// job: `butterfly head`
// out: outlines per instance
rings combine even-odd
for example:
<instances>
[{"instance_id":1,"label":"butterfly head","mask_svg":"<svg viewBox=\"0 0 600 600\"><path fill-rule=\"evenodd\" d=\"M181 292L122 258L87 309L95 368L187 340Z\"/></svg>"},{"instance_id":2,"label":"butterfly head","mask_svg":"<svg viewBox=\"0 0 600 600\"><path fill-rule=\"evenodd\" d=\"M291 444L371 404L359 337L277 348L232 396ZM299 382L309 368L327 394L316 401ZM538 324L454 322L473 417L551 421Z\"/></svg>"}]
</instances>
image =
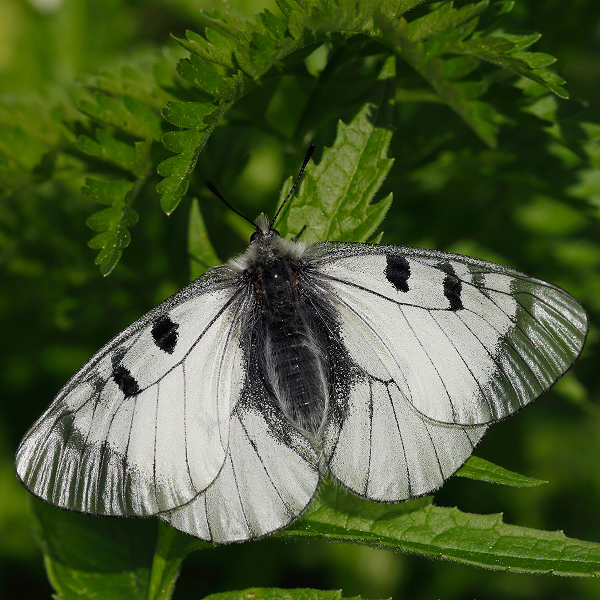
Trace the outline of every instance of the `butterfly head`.
<instances>
[{"instance_id":1,"label":"butterfly head","mask_svg":"<svg viewBox=\"0 0 600 600\"><path fill-rule=\"evenodd\" d=\"M228 263L236 271L244 271L256 264L288 258L301 259L306 248L305 244L283 239L277 230L272 227L283 208L292 196L315 149L315 145L311 144L307 152L299 173L291 189L279 207L271 222L263 213L254 222L230 205L217 190L210 180L206 182L207 187L230 209L255 227L255 231L250 237L250 245L245 253Z\"/></svg>"},{"instance_id":2,"label":"butterfly head","mask_svg":"<svg viewBox=\"0 0 600 600\"><path fill-rule=\"evenodd\" d=\"M273 238L280 238L279 232L271 227L271 223L265 214L261 214L254 223L256 230L251 236L250 239L251 244L258 241L264 243L264 242Z\"/></svg>"},{"instance_id":3,"label":"butterfly head","mask_svg":"<svg viewBox=\"0 0 600 600\"><path fill-rule=\"evenodd\" d=\"M276 261L282 258L290 258L301 259L306 247L304 243L287 240L281 237L277 230L272 228L271 223L265 215L260 215L254 224L256 229L250 239L250 245L244 253L231 261L229 265L239 272L252 267L258 263L267 263L271 261Z\"/></svg>"}]
</instances>

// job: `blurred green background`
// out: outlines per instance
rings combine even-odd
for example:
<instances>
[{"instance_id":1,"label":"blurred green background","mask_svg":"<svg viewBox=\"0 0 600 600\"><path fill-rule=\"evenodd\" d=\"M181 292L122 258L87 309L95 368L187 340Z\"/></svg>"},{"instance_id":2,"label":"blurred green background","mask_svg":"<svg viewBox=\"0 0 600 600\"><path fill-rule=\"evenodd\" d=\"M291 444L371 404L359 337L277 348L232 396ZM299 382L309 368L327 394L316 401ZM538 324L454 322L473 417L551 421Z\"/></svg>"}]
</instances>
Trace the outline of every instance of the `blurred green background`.
<instances>
[{"instance_id":1,"label":"blurred green background","mask_svg":"<svg viewBox=\"0 0 600 600\"><path fill-rule=\"evenodd\" d=\"M0 390L0 596L8 598L45 598L52 594L29 521L29 496L14 478L12 460L20 437L72 374L103 343L190 279L186 248L187 210L183 208L166 218L152 190L134 206L141 216L123 259L111 276L103 280L93 262L94 252L86 246L91 234L84 221L97 208L78 192L84 181L71 174L66 161L62 179L46 182L46 153L56 132L39 124L38 117L65 97L76 78L135 59L141 62L160 51L172 65L181 53L169 37L203 29L200 9L238 10L247 16L266 7L278 12L274 2L197 0L0 0L0 60L1 128L13 119L27 124L29 110L39 148L32 148L31 138L3 136L0 144L24 144L23 156L37 152L33 178L3 191L0 201ZM556 151L556 164L540 151L541 138L513 130L501 136L498 150L489 150L473 134L463 134L423 159L411 155L416 143L438 134L438 120L462 131L465 127L446 109L425 107L402 114L390 153L397 161L381 195L393 190L396 199L384 226L385 242L434 247L498 260L565 287L585 305L596 325L600 311L600 168L568 168L570 159ZM536 405L493 427L475 453L512 470L549 481L548 485L527 490L505 489L455 477L436 496L436 503L474 512L503 512L507 523L553 530L562 529L568 536L600 542L600 438L597 327L593 325L585 354L572 371ZM349 546L264 541L196 553L186 559L175 598L200 598L209 593L255 586L342 588L345 596L464 599L600 598L600 581L497 573L455 564ZM554 55L572 100L559 102L568 118L600 123L600 2L596 0L517 0L506 27L513 33L542 32L542 38L533 49ZM285 161L281 142L263 132L249 130L232 140L216 131L199 163L200 178L213 178L235 206L243 206L247 212L272 211L280 184L299 166ZM221 209L208 206L206 217L223 260L246 243L219 220ZM225 152L235 155L230 173L216 173L211 170ZM529 177L511 166L522 160L530 161ZM597 142L590 144L589 155L600 155ZM323 133L321 142L331 146L333 138Z\"/></svg>"}]
</instances>

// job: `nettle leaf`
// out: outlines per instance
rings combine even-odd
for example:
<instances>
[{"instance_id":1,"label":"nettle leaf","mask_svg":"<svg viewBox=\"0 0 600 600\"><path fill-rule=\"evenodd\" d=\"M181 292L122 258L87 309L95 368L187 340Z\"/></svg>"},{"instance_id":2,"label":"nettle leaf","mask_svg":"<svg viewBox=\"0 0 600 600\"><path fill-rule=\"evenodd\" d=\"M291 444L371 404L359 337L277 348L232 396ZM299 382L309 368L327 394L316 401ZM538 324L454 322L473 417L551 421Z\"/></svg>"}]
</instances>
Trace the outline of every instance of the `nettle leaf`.
<instances>
[{"instance_id":1,"label":"nettle leaf","mask_svg":"<svg viewBox=\"0 0 600 600\"><path fill-rule=\"evenodd\" d=\"M210 268L221 264L221 263L209 239L208 234L199 206L198 200L194 199L191 204L188 229L188 251L190 258L190 265L191 279L197 278Z\"/></svg>"},{"instance_id":2,"label":"nettle leaf","mask_svg":"<svg viewBox=\"0 0 600 600\"><path fill-rule=\"evenodd\" d=\"M474 19L482 13L488 5L488 1L484 1L473 5L468 5L460 9L454 9L451 2L442 4L439 8L426 15L411 22L406 24L406 37L413 43L425 41L439 35L446 36L458 29L460 31L459 35L463 36L467 35L473 30L476 25Z\"/></svg>"},{"instance_id":3,"label":"nettle leaf","mask_svg":"<svg viewBox=\"0 0 600 600\"><path fill-rule=\"evenodd\" d=\"M114 165L126 171L133 171L136 157L135 148L130 144L117 140L107 131L103 129L96 129L96 141L85 135L80 135L77 141L76 147L81 151L90 156L98 158Z\"/></svg>"},{"instance_id":4,"label":"nettle leaf","mask_svg":"<svg viewBox=\"0 0 600 600\"><path fill-rule=\"evenodd\" d=\"M101 273L106 276L113 270L121 257L123 249L129 245L130 241L129 228L136 224L138 220L138 215L131 207L132 197L136 184L126 180L117 180L105 181L88 179L85 186L82 190L84 194L100 203L110 205L109 207L98 212L88 218L86 222L91 229L101 232L88 242L89 247L100 251L95 260L95 264L99 265Z\"/></svg>"},{"instance_id":5,"label":"nettle leaf","mask_svg":"<svg viewBox=\"0 0 600 600\"><path fill-rule=\"evenodd\" d=\"M157 187L157 191L162 194L161 199L161 206L164 212L169 216L178 205L188 188L190 180L197 162L198 156L215 127L216 123L210 125L203 123L198 129L170 132L166 133L163 137L163 142L168 149L179 154L165 160L158 165L158 172L165 178ZM217 107L211 114L221 114L225 106ZM198 111L203 110L199 107Z\"/></svg>"},{"instance_id":6,"label":"nettle leaf","mask_svg":"<svg viewBox=\"0 0 600 600\"><path fill-rule=\"evenodd\" d=\"M123 97L127 96L152 109L157 115L167 100L173 100L177 98L166 88L173 89L175 86L176 73L173 68L178 58L170 49L162 49L160 54L153 53L144 60L124 65L116 72L103 71L99 73L87 75L83 80L83 85L86 89L100 91L111 97Z\"/></svg>"},{"instance_id":7,"label":"nettle leaf","mask_svg":"<svg viewBox=\"0 0 600 600\"><path fill-rule=\"evenodd\" d=\"M514 487L535 487L547 483L546 481L524 476L501 467L478 457L471 456L466 462L455 474L462 477L504 485Z\"/></svg>"},{"instance_id":8,"label":"nettle leaf","mask_svg":"<svg viewBox=\"0 0 600 600\"><path fill-rule=\"evenodd\" d=\"M211 102L203 103L197 102L167 101L162 112L163 116L171 123L179 127L200 130L205 129L209 126L203 119L219 108Z\"/></svg>"},{"instance_id":9,"label":"nettle leaf","mask_svg":"<svg viewBox=\"0 0 600 600\"><path fill-rule=\"evenodd\" d=\"M186 39L175 39L178 43L189 51L208 61L222 66L233 71L234 67L233 57L236 47L236 36L229 32L222 32L215 28L207 27L204 32L204 36L197 34L192 31L186 31Z\"/></svg>"},{"instance_id":10,"label":"nettle leaf","mask_svg":"<svg viewBox=\"0 0 600 600\"><path fill-rule=\"evenodd\" d=\"M206 41L201 44L197 38L195 50L201 58L227 67L232 74L235 64L253 79L265 73L278 61L291 52L301 48L301 43L286 35L288 27L287 20L278 18L267 10L250 20L246 20L235 11L229 11L223 16L216 11L203 13L209 24L205 33ZM216 47L219 42L223 42L222 47Z\"/></svg>"},{"instance_id":11,"label":"nettle leaf","mask_svg":"<svg viewBox=\"0 0 600 600\"><path fill-rule=\"evenodd\" d=\"M203 36L188 31L185 39L176 39L178 43L192 54L190 58L180 61L177 72L200 93L199 107L193 109L191 102L176 108L170 102L162 114L174 125L202 132L179 137L168 134L162 139L165 145L180 156L170 158L159 165L158 172L166 178L157 188L162 195L161 206L169 214L174 210L189 187L189 180L197 162L198 156L218 121L225 116L232 104L257 85L266 73L281 65L281 61L293 52L300 51L311 52L305 48L318 41L327 39L330 32L351 29L358 32L372 27L373 13L379 3L357 3L347 0L334 3L312 3L305 9L291 8L286 2L283 6L287 21L266 11L248 21L233 10L223 15L215 11L203 13L209 24ZM403 0L396 2L388 2L381 6L387 13L394 16L420 3L413 0ZM214 66L219 64L223 72Z\"/></svg>"},{"instance_id":12,"label":"nettle leaf","mask_svg":"<svg viewBox=\"0 0 600 600\"><path fill-rule=\"evenodd\" d=\"M393 45L397 53L427 81L439 98L455 111L478 136L491 147L495 147L500 124L508 122L506 118L495 110L493 106L478 99L488 89L484 82L457 82L457 74L454 70L455 62L447 69L445 60L436 55L452 51L453 45L470 32L472 25L460 27L455 31L449 31L435 43L431 41L426 43L412 41L407 22L403 19L399 19L394 24L380 22L386 40Z\"/></svg>"},{"instance_id":13,"label":"nettle leaf","mask_svg":"<svg viewBox=\"0 0 600 600\"><path fill-rule=\"evenodd\" d=\"M514 48L511 41L498 37L496 42L491 42L495 38L491 36L487 38L478 38L464 42L457 46L456 51L467 54L471 54L481 59L499 66L538 83L550 90L561 98L568 98L568 92L561 86L566 82L560 76L543 68L553 63L555 59L548 54L527 52L511 52ZM481 40L486 40L482 45Z\"/></svg>"},{"instance_id":14,"label":"nettle leaf","mask_svg":"<svg viewBox=\"0 0 600 600\"><path fill-rule=\"evenodd\" d=\"M490 104L481 99L488 89L488 80L462 81L478 69L481 59L542 82L559 93L556 75L543 71L542 66L549 64L549 57L522 51L538 39L537 35L523 36L506 36L496 32L485 36L477 31L478 18L490 6L487 0L457 8L450 2L442 3L423 16L409 22L400 16L418 4L421 0L390 0L383 3L370 0L337 0L333 2L280 3L284 16L278 17L267 11L248 20L234 11L221 14L215 11L203 13L208 23L204 36L188 31L185 38L176 41L192 54L178 64L178 70L181 76L198 91L200 103L195 110L190 102L184 106L190 117L174 106L166 108L163 114L175 126L203 132L178 139L167 135L163 140L167 147L180 154L177 159L168 159L159 166L159 172L167 178L159 187L163 209L168 213L174 210L187 190L199 154L213 130L205 126L222 118L236 101L268 77L285 73L294 64L288 57L293 54L300 59L311 51L316 43L326 41L332 44L344 44L349 36L360 33L384 44L416 70L432 86L430 90L397 90L398 99L409 101L439 101L448 104L487 145L495 147L499 126L510 122ZM508 11L510 2L490 10L497 16Z\"/></svg>"},{"instance_id":15,"label":"nettle leaf","mask_svg":"<svg viewBox=\"0 0 600 600\"><path fill-rule=\"evenodd\" d=\"M303 228L308 227L302 234L302 240L309 243L321 240L365 241L372 237L385 216L392 202L392 194L375 204L371 204L394 161L385 156L393 133L390 126L391 113L390 98L393 94L394 59L390 58L384 66L372 94L372 102L367 103L348 125L339 122L334 146L325 150L319 164L307 167L296 199L287 204L276 225L282 236L298 235ZM280 201L286 196L291 186L291 180L283 185Z\"/></svg>"},{"instance_id":16,"label":"nettle leaf","mask_svg":"<svg viewBox=\"0 0 600 600\"><path fill-rule=\"evenodd\" d=\"M377 36L377 28L374 18L379 16L392 21L426 0L388 0L384 2L379 2L375 0L363 0L358 2L351 0L336 0L332 2L309 2L301 11L295 10L290 16L288 26L290 32L295 39L307 41L312 38L316 41L326 39L327 34L338 32L363 33L369 36Z\"/></svg>"},{"instance_id":17,"label":"nettle leaf","mask_svg":"<svg viewBox=\"0 0 600 600\"><path fill-rule=\"evenodd\" d=\"M78 107L83 113L100 122L113 126L138 138L145 138L159 140L162 133L162 128L158 114L140 102L128 96L116 97L110 96L102 92L94 92L92 101L85 99L80 100Z\"/></svg>"},{"instance_id":18,"label":"nettle leaf","mask_svg":"<svg viewBox=\"0 0 600 600\"><path fill-rule=\"evenodd\" d=\"M553 62L553 58L547 54L522 51L540 38L537 34L522 36L494 32L490 35L480 35L476 30L479 17L488 6L486 1L456 9L452 3L445 3L428 14L410 22L399 18L395 23L380 17L376 22L381 31L381 41L389 45L421 75L432 87L436 94L456 112L475 132L488 145L495 147L499 126L509 121L489 104L479 99L487 90L487 85L483 80L475 83L458 81L476 71L478 64L474 60L458 62L452 55L464 55L491 63L537 82L562 97L566 97L566 92L561 86L564 82L560 77L544 68Z\"/></svg>"},{"instance_id":19,"label":"nettle leaf","mask_svg":"<svg viewBox=\"0 0 600 600\"><path fill-rule=\"evenodd\" d=\"M162 115L172 124L186 129L182 131L166 132L162 138L163 145L178 155L168 158L159 164L157 170L165 179L156 187L161 196L161 206L166 214L171 214L178 205L187 190L200 153L218 122L224 117L235 101L244 94L244 79L242 74L238 72L228 77L223 77L201 59L193 55L189 61L181 61L178 67L180 74L186 78L189 83L202 90L207 98L214 97L215 101L199 102L167 102ZM206 80L201 79L206 75Z\"/></svg>"},{"instance_id":20,"label":"nettle leaf","mask_svg":"<svg viewBox=\"0 0 600 600\"><path fill-rule=\"evenodd\" d=\"M483 48L479 52L474 44L466 43L467 50L482 59L502 67L538 83L562 98L568 98L568 92L561 86L566 82L561 77L551 71L544 69L557 61L551 55L539 52L523 52L539 40L541 35L537 33L521 35L510 34L503 31L493 31L487 39L497 39L514 45L505 50L501 50L501 42L496 42L496 48Z\"/></svg>"},{"instance_id":21,"label":"nettle leaf","mask_svg":"<svg viewBox=\"0 0 600 600\"><path fill-rule=\"evenodd\" d=\"M152 72L123 67L120 72L126 82L117 83L114 76L104 74L87 80L87 86L94 86L94 91L82 90L77 105L78 109L99 125L94 134L95 139L87 135L79 135L75 144L76 148L86 155L104 162L106 167L103 179L87 179L82 192L93 200L110 207L89 217L86 224L99 234L90 240L89 246L100 251L95 260L103 275L109 274L120 260L123 250L131 241L129 229L138 222L138 213L132 209L132 204L147 180L154 172L156 167L152 159L152 144L160 139L163 131L163 123L155 107L157 102L163 103L168 94L161 92L154 83L154 91L150 91L149 81L154 81ZM118 93L132 90L138 97ZM122 173L115 172L116 166Z\"/></svg>"},{"instance_id":22,"label":"nettle leaf","mask_svg":"<svg viewBox=\"0 0 600 600\"><path fill-rule=\"evenodd\" d=\"M553 56L540 52L513 52L512 55L514 57L522 60L534 69L542 68L552 64L557 61Z\"/></svg>"},{"instance_id":23,"label":"nettle leaf","mask_svg":"<svg viewBox=\"0 0 600 600\"><path fill-rule=\"evenodd\" d=\"M135 186L132 182L125 180L121 180L101 181L93 179L86 180L86 185L84 193L90 198L96 202L107 205L113 205L116 197L123 197Z\"/></svg>"},{"instance_id":24,"label":"nettle leaf","mask_svg":"<svg viewBox=\"0 0 600 600\"><path fill-rule=\"evenodd\" d=\"M182 533L156 519L113 519L61 510L32 497L30 501L35 536L44 555L46 570L51 583L57 594L57 600L70 600L80 598L102 598L118 600L167 600L171 598L183 559L191 552L212 545Z\"/></svg>"},{"instance_id":25,"label":"nettle leaf","mask_svg":"<svg viewBox=\"0 0 600 600\"><path fill-rule=\"evenodd\" d=\"M441 558L496 570L525 573L548 574L567 576L600 576L600 544L567 538L562 532L550 532L504 524L501 515L480 515L464 513L455 508L436 507L431 504L431 496L398 504L375 504L344 491L331 484L321 492L304 517L285 530L274 535L289 538L308 538L325 537L330 541L350 543Z\"/></svg>"},{"instance_id":26,"label":"nettle leaf","mask_svg":"<svg viewBox=\"0 0 600 600\"><path fill-rule=\"evenodd\" d=\"M299 589L259 588L251 588L246 590L220 593L208 595L204 600L310 600L343 600L342 592L337 590L333 591L327 591L303 588ZM360 596L355 596L347 600L360 600Z\"/></svg>"},{"instance_id":27,"label":"nettle leaf","mask_svg":"<svg viewBox=\"0 0 600 600\"><path fill-rule=\"evenodd\" d=\"M224 77L213 68L206 61L194 54L191 54L190 58L181 60L176 69L183 79L201 91L206 93L207 97L211 97L220 98L221 83Z\"/></svg>"},{"instance_id":28,"label":"nettle leaf","mask_svg":"<svg viewBox=\"0 0 600 600\"><path fill-rule=\"evenodd\" d=\"M77 598L111 598L117 600L143 600L149 598L147 594L153 562L153 553L156 543L156 524L149 520L109 519L60 510L32 497L30 501L34 520L34 531L44 554L47 573L51 583L61 600L69 600Z\"/></svg>"}]
</instances>

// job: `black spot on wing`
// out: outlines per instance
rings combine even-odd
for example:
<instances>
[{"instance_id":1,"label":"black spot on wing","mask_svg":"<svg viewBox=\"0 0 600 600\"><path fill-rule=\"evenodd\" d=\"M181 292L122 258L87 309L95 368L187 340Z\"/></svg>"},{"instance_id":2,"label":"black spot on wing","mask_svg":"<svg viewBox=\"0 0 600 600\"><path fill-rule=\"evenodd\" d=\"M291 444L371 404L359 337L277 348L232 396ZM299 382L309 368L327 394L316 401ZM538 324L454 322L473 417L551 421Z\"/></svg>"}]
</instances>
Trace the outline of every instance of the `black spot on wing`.
<instances>
[{"instance_id":1,"label":"black spot on wing","mask_svg":"<svg viewBox=\"0 0 600 600\"><path fill-rule=\"evenodd\" d=\"M127 368L122 365L117 365L113 371L113 377L120 390L123 392L126 397L134 396L140 392L140 389L135 379Z\"/></svg>"},{"instance_id":2,"label":"black spot on wing","mask_svg":"<svg viewBox=\"0 0 600 600\"><path fill-rule=\"evenodd\" d=\"M408 280L410 276L410 266L408 260L403 256L386 255L387 264L385 270L385 275L388 281L399 291L404 292L408 292L409 290Z\"/></svg>"},{"instance_id":3,"label":"black spot on wing","mask_svg":"<svg viewBox=\"0 0 600 600\"><path fill-rule=\"evenodd\" d=\"M177 342L179 325L173 322L168 315L163 315L155 322L151 330L152 336L157 347L163 351L169 354L173 353Z\"/></svg>"},{"instance_id":4,"label":"black spot on wing","mask_svg":"<svg viewBox=\"0 0 600 600\"><path fill-rule=\"evenodd\" d=\"M462 283L456 274L451 264L447 263L443 263L438 266L446 273L443 284L444 294L449 302L449 310L456 311L464 308L461 297L462 291Z\"/></svg>"}]
</instances>

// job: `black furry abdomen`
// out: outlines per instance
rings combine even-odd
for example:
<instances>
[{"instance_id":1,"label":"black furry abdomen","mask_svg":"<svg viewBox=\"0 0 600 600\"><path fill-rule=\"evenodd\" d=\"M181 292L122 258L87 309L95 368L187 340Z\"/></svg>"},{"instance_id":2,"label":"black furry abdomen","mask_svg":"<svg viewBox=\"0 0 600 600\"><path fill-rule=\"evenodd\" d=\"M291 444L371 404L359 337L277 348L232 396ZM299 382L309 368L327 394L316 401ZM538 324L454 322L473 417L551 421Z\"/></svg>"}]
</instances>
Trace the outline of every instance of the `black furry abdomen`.
<instances>
[{"instance_id":1,"label":"black furry abdomen","mask_svg":"<svg viewBox=\"0 0 600 600\"><path fill-rule=\"evenodd\" d=\"M326 322L334 323L330 308L306 288L307 275L304 265L281 259L262 263L250 271L252 288L255 301L252 326L248 330L253 333L248 347L250 368L257 370L266 387L273 396L276 404L289 420L299 429L316 434L321 428L327 413L332 383L329 355L332 342L331 335L325 326Z\"/></svg>"}]
</instances>

